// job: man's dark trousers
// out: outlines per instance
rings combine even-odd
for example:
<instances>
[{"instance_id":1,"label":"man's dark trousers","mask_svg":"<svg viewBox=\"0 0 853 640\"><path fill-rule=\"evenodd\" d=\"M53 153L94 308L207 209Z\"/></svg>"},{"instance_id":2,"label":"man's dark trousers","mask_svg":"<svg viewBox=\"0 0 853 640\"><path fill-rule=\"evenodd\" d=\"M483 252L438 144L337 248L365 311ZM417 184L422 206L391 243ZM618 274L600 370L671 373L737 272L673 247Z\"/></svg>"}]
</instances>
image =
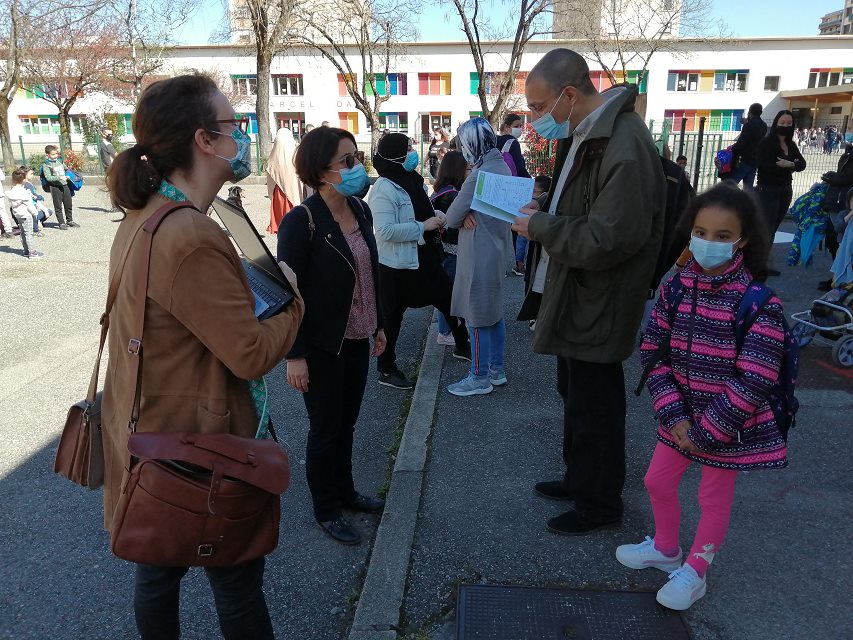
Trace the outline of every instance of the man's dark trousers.
<instances>
[{"instance_id":1,"label":"man's dark trousers","mask_svg":"<svg viewBox=\"0 0 853 640\"><path fill-rule=\"evenodd\" d=\"M594 523L608 523L621 519L623 510L622 493L625 477L625 435L626 403L624 374L622 362L602 364L558 357L558 390L564 401L564 431L563 456L566 467L564 486L572 495L577 511Z\"/></svg>"}]
</instances>

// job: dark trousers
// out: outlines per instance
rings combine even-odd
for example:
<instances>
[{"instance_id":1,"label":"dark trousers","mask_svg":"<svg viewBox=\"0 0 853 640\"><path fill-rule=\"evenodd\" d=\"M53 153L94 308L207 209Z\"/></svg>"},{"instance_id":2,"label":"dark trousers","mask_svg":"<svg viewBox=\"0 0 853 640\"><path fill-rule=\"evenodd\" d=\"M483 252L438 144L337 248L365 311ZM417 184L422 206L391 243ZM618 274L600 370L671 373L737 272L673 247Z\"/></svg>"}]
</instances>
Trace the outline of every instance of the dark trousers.
<instances>
[{"instance_id":1,"label":"dark trousers","mask_svg":"<svg viewBox=\"0 0 853 640\"><path fill-rule=\"evenodd\" d=\"M205 569L214 596L220 627L225 640L265 640L275 638L262 587L265 558L260 558L237 566ZM134 603L136 623L142 640L174 640L180 637L179 608L180 581L188 571L188 567L164 567L138 564L136 568Z\"/></svg>"},{"instance_id":2,"label":"dark trousers","mask_svg":"<svg viewBox=\"0 0 853 640\"><path fill-rule=\"evenodd\" d=\"M307 482L311 493L315 518L320 522L332 521L341 515L341 509L352 501L356 495L352 474L352 453L354 429L360 410L366 384L370 353L369 339L344 341L340 354L336 355L309 346L306 358L309 376L308 391L303 395L310 423L306 449L306 468Z\"/></svg>"},{"instance_id":3,"label":"dark trousers","mask_svg":"<svg viewBox=\"0 0 853 640\"><path fill-rule=\"evenodd\" d=\"M567 358L558 358L558 390L564 401L564 428L563 457L566 467L563 486L572 493L577 511L594 522L610 522L621 518L623 510L622 493L625 477L625 434L626 402L623 363L598 364Z\"/></svg>"},{"instance_id":4,"label":"dark trousers","mask_svg":"<svg viewBox=\"0 0 853 640\"><path fill-rule=\"evenodd\" d=\"M72 197L70 189L67 184L61 186L50 184L50 191L57 220L61 224L73 221L72 204Z\"/></svg>"},{"instance_id":5,"label":"dark trousers","mask_svg":"<svg viewBox=\"0 0 853 640\"><path fill-rule=\"evenodd\" d=\"M462 348L469 343L468 332L464 324L450 314L450 310L453 284L439 262L422 264L417 270L396 269L379 264L379 278L384 330L386 335L387 344L383 354L378 357L377 369L383 373L392 373L397 370L396 357L396 346L402 323L404 312L409 308L418 308L431 305L444 315L458 348Z\"/></svg>"},{"instance_id":6,"label":"dark trousers","mask_svg":"<svg viewBox=\"0 0 853 640\"><path fill-rule=\"evenodd\" d=\"M785 216L790 206L792 198L792 189L790 185L786 186L758 185L758 193L768 232L772 243L774 236Z\"/></svg>"},{"instance_id":7,"label":"dark trousers","mask_svg":"<svg viewBox=\"0 0 853 640\"><path fill-rule=\"evenodd\" d=\"M743 180L744 188L751 191L755 189L755 179L757 171L757 168L744 162L740 162L726 179L726 180L738 185Z\"/></svg>"}]
</instances>

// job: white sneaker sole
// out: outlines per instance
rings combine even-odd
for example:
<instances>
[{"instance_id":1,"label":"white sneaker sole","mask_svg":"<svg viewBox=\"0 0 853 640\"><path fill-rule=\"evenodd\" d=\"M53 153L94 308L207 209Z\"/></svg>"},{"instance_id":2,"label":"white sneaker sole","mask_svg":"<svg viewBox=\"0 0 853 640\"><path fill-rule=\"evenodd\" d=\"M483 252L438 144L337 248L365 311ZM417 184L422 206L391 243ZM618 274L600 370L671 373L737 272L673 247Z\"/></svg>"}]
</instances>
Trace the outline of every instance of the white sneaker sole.
<instances>
[{"instance_id":1,"label":"white sneaker sole","mask_svg":"<svg viewBox=\"0 0 853 640\"><path fill-rule=\"evenodd\" d=\"M670 573L678 569L682 566L682 555L680 554L671 562L663 563L665 562L643 564L632 560L624 554L620 552L621 547L617 547L616 552L616 557L619 562L625 566L632 569L639 570L650 568L654 568L666 573Z\"/></svg>"},{"instance_id":2,"label":"white sneaker sole","mask_svg":"<svg viewBox=\"0 0 853 640\"><path fill-rule=\"evenodd\" d=\"M484 395L493 392L493 387L490 383L490 386L477 389L465 390L453 390L448 386L448 392L456 396L462 397L466 397L476 395Z\"/></svg>"},{"instance_id":3,"label":"white sneaker sole","mask_svg":"<svg viewBox=\"0 0 853 640\"><path fill-rule=\"evenodd\" d=\"M663 596L659 590L656 596L656 601L663 606L672 610L681 611L689 609L692 605L706 594L707 585L703 583L696 596L692 598L689 603L678 602L674 602L667 599L666 596Z\"/></svg>"},{"instance_id":4,"label":"white sneaker sole","mask_svg":"<svg viewBox=\"0 0 853 640\"><path fill-rule=\"evenodd\" d=\"M504 377L498 378L490 378L490 383L494 386L503 386L501 385L507 384L508 380L505 376Z\"/></svg>"}]
</instances>

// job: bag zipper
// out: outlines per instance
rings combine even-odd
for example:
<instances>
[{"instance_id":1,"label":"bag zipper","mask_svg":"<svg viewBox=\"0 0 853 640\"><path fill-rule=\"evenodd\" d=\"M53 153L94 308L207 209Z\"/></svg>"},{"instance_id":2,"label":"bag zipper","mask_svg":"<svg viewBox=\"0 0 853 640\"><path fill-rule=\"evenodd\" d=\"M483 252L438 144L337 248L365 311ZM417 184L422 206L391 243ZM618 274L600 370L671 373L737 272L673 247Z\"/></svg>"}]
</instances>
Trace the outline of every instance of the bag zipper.
<instances>
[{"instance_id":1,"label":"bag zipper","mask_svg":"<svg viewBox=\"0 0 853 640\"><path fill-rule=\"evenodd\" d=\"M325 237L327 244L335 250L342 258L351 269L355 278L357 283L357 274L354 267L344 255L338 248L334 246L330 240L332 234L327 234ZM337 355L340 355L343 345L345 338L345 331L343 336L342 336ZM347 317L351 314L353 304L353 300L351 298Z\"/></svg>"}]
</instances>

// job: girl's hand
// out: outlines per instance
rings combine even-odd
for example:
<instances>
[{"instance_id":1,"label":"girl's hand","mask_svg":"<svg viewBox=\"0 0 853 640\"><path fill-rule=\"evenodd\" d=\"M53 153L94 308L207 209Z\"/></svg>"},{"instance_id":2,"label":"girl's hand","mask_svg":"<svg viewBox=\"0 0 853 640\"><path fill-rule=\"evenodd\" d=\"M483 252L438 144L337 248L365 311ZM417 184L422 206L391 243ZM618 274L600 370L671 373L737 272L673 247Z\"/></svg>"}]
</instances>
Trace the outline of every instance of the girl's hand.
<instances>
[{"instance_id":1,"label":"girl's hand","mask_svg":"<svg viewBox=\"0 0 853 640\"><path fill-rule=\"evenodd\" d=\"M777 158L776 166L783 168L792 168L796 165L794 162L781 158Z\"/></svg>"},{"instance_id":2,"label":"girl's hand","mask_svg":"<svg viewBox=\"0 0 853 640\"><path fill-rule=\"evenodd\" d=\"M476 218L470 213L464 218L463 225L464 228L470 230L474 230L477 225Z\"/></svg>"},{"instance_id":3,"label":"girl's hand","mask_svg":"<svg viewBox=\"0 0 853 640\"><path fill-rule=\"evenodd\" d=\"M688 433L692 425L689 420L683 420L671 428L671 434L675 437L677 445L683 450L689 452L696 452L696 447L689 438Z\"/></svg>"},{"instance_id":4,"label":"girl's hand","mask_svg":"<svg viewBox=\"0 0 853 640\"><path fill-rule=\"evenodd\" d=\"M439 229L444 225L440 217L435 216L428 219L424 222L424 231L433 231Z\"/></svg>"},{"instance_id":5,"label":"girl's hand","mask_svg":"<svg viewBox=\"0 0 853 640\"><path fill-rule=\"evenodd\" d=\"M381 356L387 346L387 341L384 329L379 329L374 339L374 345L372 350L371 355L375 357Z\"/></svg>"},{"instance_id":6,"label":"girl's hand","mask_svg":"<svg viewBox=\"0 0 853 640\"><path fill-rule=\"evenodd\" d=\"M307 393L309 386L309 377L306 359L302 358L287 361L287 381L293 388L302 393Z\"/></svg>"}]
</instances>

